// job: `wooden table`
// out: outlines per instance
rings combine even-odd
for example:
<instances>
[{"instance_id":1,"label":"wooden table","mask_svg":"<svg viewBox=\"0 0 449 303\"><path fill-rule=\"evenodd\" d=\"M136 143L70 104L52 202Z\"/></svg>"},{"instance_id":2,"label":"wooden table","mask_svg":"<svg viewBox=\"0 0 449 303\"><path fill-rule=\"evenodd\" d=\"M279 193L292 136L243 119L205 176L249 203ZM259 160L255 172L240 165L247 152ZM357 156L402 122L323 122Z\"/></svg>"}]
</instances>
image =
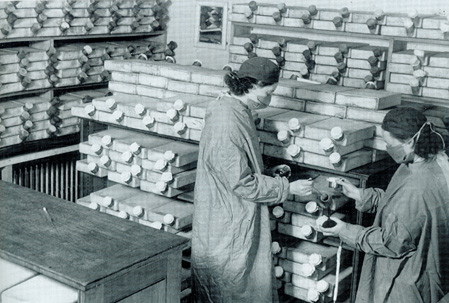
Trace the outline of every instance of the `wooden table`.
<instances>
[{"instance_id":1,"label":"wooden table","mask_svg":"<svg viewBox=\"0 0 449 303\"><path fill-rule=\"evenodd\" d=\"M180 302L181 267L181 250L186 247L188 240L184 238L102 213L44 194L0 180L0 257L38 272L78 290L80 303L93 302L97 303L104 302Z\"/></svg>"}]
</instances>

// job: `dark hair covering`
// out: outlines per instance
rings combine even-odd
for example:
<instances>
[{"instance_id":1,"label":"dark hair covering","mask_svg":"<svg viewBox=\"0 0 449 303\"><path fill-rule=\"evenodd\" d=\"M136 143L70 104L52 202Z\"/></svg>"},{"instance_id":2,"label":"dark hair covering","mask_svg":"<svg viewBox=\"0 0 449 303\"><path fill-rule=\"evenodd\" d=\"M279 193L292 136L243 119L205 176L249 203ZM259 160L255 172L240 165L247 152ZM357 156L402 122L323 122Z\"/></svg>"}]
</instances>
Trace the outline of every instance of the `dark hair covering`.
<instances>
[{"instance_id":1,"label":"dark hair covering","mask_svg":"<svg viewBox=\"0 0 449 303\"><path fill-rule=\"evenodd\" d=\"M444 150L444 144L442 140L443 136L435 131L433 125L429 123L424 125L427 121L426 116L420 111L414 108L408 107L399 107L389 111L384 118L382 124L382 129L383 129L391 133L394 137L403 142L405 142L409 140L423 127L417 141L415 141L415 147L414 152L419 156L427 160L427 159L431 158L439 152Z\"/></svg>"},{"instance_id":2,"label":"dark hair covering","mask_svg":"<svg viewBox=\"0 0 449 303\"><path fill-rule=\"evenodd\" d=\"M280 70L277 64L266 58L258 57L254 57L244 61L238 72L234 71L227 73L224 77L224 81L230 90L232 94L239 96L249 92L255 83L256 84L262 87L274 84L279 81Z\"/></svg>"}]
</instances>

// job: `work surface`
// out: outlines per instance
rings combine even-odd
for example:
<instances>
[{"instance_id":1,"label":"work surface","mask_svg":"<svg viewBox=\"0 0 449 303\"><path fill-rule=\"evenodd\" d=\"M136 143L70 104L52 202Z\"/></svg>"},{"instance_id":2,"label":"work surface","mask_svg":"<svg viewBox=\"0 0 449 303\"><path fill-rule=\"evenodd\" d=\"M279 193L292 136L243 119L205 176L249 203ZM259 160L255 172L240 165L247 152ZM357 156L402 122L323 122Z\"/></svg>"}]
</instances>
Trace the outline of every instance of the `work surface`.
<instances>
[{"instance_id":1,"label":"work surface","mask_svg":"<svg viewBox=\"0 0 449 303\"><path fill-rule=\"evenodd\" d=\"M188 240L181 237L95 211L57 198L6 182L0 180L0 257L15 263L32 269L82 291L88 290L98 284L101 280L113 278L120 275L132 266L180 245L184 245ZM49 217L44 210L44 206L48 212Z\"/></svg>"}]
</instances>

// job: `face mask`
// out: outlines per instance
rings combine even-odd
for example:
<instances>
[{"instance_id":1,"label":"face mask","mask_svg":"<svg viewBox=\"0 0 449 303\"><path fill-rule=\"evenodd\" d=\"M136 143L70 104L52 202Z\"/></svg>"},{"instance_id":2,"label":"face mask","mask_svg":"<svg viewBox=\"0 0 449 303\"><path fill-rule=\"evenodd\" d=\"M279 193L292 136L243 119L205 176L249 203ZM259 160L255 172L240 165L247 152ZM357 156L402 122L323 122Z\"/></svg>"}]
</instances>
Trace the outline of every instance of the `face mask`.
<instances>
[{"instance_id":1,"label":"face mask","mask_svg":"<svg viewBox=\"0 0 449 303\"><path fill-rule=\"evenodd\" d=\"M268 107L271 102L271 95L264 97L257 97L257 101L251 100L253 99L248 99L247 104L250 110L254 110L263 109L267 107Z\"/></svg>"},{"instance_id":2,"label":"face mask","mask_svg":"<svg viewBox=\"0 0 449 303\"><path fill-rule=\"evenodd\" d=\"M414 157L414 152L408 153L404 150L404 146L406 143L405 144L401 144L396 146L393 146L387 145L386 148L387 153L392 157L395 162L399 164L412 162L412 161Z\"/></svg>"},{"instance_id":3,"label":"face mask","mask_svg":"<svg viewBox=\"0 0 449 303\"><path fill-rule=\"evenodd\" d=\"M416 136L416 142L418 141L422 130L426 125L429 125L431 132L432 132L438 135L441 139L443 143L443 150L445 147L445 142L442 136L437 132L433 129L433 125L429 122L425 122L421 127L417 133L407 142L393 147L389 145L386 146L386 150L396 163L400 164L402 163L406 163L413 162L414 156L414 152L408 153L404 150L404 145L409 144Z\"/></svg>"}]
</instances>

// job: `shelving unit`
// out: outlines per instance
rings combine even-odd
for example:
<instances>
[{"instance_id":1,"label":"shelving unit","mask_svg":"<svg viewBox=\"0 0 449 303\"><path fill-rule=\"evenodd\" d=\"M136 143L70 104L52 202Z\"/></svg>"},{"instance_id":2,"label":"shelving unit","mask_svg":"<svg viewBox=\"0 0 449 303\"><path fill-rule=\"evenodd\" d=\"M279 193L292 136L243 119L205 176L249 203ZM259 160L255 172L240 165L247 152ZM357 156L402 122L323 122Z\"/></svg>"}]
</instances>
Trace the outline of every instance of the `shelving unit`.
<instances>
[{"instance_id":1,"label":"shelving unit","mask_svg":"<svg viewBox=\"0 0 449 303\"><path fill-rule=\"evenodd\" d=\"M279 4L246 4L234 4L231 10L231 35L229 60L232 67L238 69L243 61L254 55L265 57L274 61L281 66L281 77L294 79L304 77L317 83L329 83L343 88L347 84L338 78L333 82L327 82L334 73L313 78L317 64L306 65L307 55L314 60L320 55L321 45L325 46L329 62L333 61L335 73L343 78L348 76L348 65L344 66L346 70L342 72L337 67L338 58L330 53L329 49L336 46L338 52L338 44L348 44L348 49L352 46L357 50L357 44L371 46L385 49L384 87L377 91L385 91L402 93L401 103L414 106L425 110L429 108L441 112L440 117L444 122L437 122L440 131L447 133L445 117L449 115L449 103L446 95L436 96L422 96L422 92L416 94L404 88L399 92L390 79L395 72L391 68L393 55L405 50L420 50L426 55L440 53L449 54L449 33L438 35L439 31L438 23L448 22L443 16L420 16L413 21L415 28L410 35L401 36L402 32L407 33L401 21L411 19L407 14L384 15L378 22L375 29L368 30L366 22L369 18L375 18L375 12L351 12L344 18L342 14L345 10L338 10L312 7L283 7ZM353 181L362 188L371 187L385 188L397 166L393 161L386 159L344 172L289 160L283 153L265 157L270 164L288 164L298 170L306 177L318 174L329 174L341 176ZM271 104L293 110L309 112L307 106L310 95L305 96L301 93L283 98L278 97L276 92ZM352 272L349 302L354 302L361 268L361 252L347 247L343 247L354 252L351 260ZM352 207L353 223L364 225L370 222L374 217L354 211ZM374 118L377 114L384 115L387 110L374 110L372 120L359 119L366 121L380 123L382 119ZM338 240L326 237L324 244L338 246ZM347 114L343 114L338 118L355 119ZM343 18L338 28L334 18ZM449 64L438 66L449 72ZM304 46L308 54L301 53L299 46ZM314 42L315 48L307 48L310 41ZM422 66L427 66L427 61L420 59ZM292 73L291 65L298 69L296 73ZM289 43L294 44L295 51L291 51ZM422 33L429 31L430 39ZM360 86L348 85L347 87L364 88ZM449 94L449 83L446 88L446 93ZM342 62L347 63L346 59L344 54ZM347 56L351 59L351 49ZM317 93L327 90L317 89ZM428 23L423 26L423 19ZM350 208L342 211L352 211ZM446 79L440 83L445 84ZM441 70L436 70L442 74ZM382 31L383 26L386 30Z\"/></svg>"},{"instance_id":2,"label":"shelving unit","mask_svg":"<svg viewBox=\"0 0 449 303\"><path fill-rule=\"evenodd\" d=\"M110 1L103 1L71 0L69 1L48 1L23 2L6 1L0 4L0 49L6 50L12 47L17 49L29 47L42 50L50 56L65 46L81 43L85 45L103 43L106 47L114 43L115 51L121 47L118 43L122 42L130 45L155 43L163 45L166 49L166 11L166 1ZM3 180L13 180L13 168L9 163L18 164L17 159L24 163L35 160L35 152L44 152L51 149L50 155L56 156L66 152L67 146L75 148L80 141L79 128L78 131L70 135L56 136L41 135L42 139L33 141L25 141L21 143L0 148L0 156L3 160L0 167ZM56 98L72 93L77 94L81 92L88 94L92 91L102 90L106 91L108 81L104 80L96 83L82 83L74 85L55 86L50 83L34 89L25 89L8 92L1 92L2 83L0 83L0 105L24 98L40 97L50 102ZM26 28L16 24L20 28L16 30L15 23L26 24L25 20L44 30L37 30L36 34L27 36ZM65 22L69 25L76 24L72 29L84 29L65 32L63 28L52 27ZM99 29L104 30L108 21L111 31L99 34ZM155 60L165 60L164 49L162 51ZM24 31L23 36L17 36L16 31ZM11 16L18 17L15 21L6 18ZM117 28L127 33L114 32ZM52 62L45 62L46 67L51 66ZM50 80L51 71L47 75ZM11 162L10 158L15 160ZM101 13L100 17L97 12Z\"/></svg>"},{"instance_id":3,"label":"shelving unit","mask_svg":"<svg viewBox=\"0 0 449 303\"><path fill-rule=\"evenodd\" d=\"M390 64L393 53L409 49L417 49L426 52L449 53L449 33L443 34L443 24L449 22L442 16L426 15L417 17L411 36L401 36L404 29L402 22L411 19L407 14L384 14L378 23L376 30L364 33L362 29L367 28L366 20L375 18L375 12L349 12L348 17L343 18L343 26L338 28L332 24L332 16L340 16L340 11L331 9L315 8L316 15L310 15L308 7L288 7L285 12L281 13L282 19L277 22L273 21L272 13L277 11L276 5L268 5L262 4L252 9L244 4L233 5L231 25L231 44L234 37L243 37L251 34L262 35L268 35L285 39L302 39L312 41L319 41L349 43L362 43L374 46L388 48L387 63L385 73L385 91L397 91L398 87L390 82L391 73ZM441 99L436 92L428 92L426 96L422 96L422 91L417 96L404 86L400 92L404 94L404 101L411 104L418 103L449 108L449 104L442 88L441 92ZM329 27L325 29L316 28L314 22L329 22ZM345 25L357 25L361 32L349 32ZM308 15L309 24L305 24L303 15ZM423 34L416 35L428 31L430 38ZM382 31L382 27L388 28L388 31ZM442 29L439 36L439 23ZM395 35L390 31L393 27ZM449 94L448 86L445 93ZM439 86L444 87L443 83ZM238 62L235 67L239 66Z\"/></svg>"}]
</instances>

